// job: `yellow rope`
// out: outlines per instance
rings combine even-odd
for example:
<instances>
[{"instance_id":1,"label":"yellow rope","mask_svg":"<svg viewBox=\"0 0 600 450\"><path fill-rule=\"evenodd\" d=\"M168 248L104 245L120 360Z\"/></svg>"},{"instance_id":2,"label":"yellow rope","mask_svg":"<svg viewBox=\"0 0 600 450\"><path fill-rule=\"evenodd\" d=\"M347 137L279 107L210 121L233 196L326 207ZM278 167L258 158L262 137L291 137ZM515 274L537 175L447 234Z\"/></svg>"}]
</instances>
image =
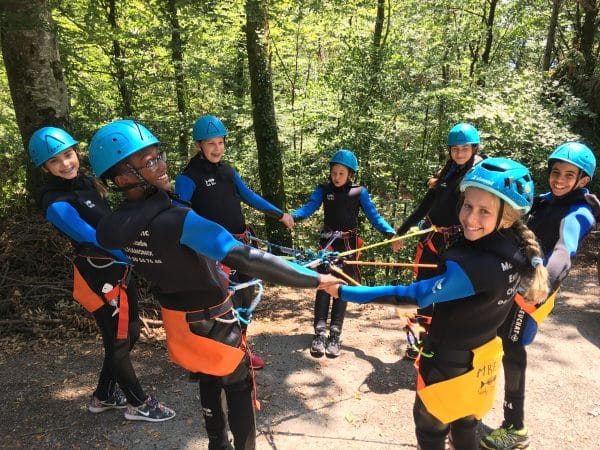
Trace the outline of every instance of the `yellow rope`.
<instances>
[{"instance_id":1,"label":"yellow rope","mask_svg":"<svg viewBox=\"0 0 600 450\"><path fill-rule=\"evenodd\" d=\"M350 265L357 265L380 266L403 267L408 267L431 268L438 268L437 264L425 264L411 263L407 263L377 262L357 261L351 260L349 261L345 260L342 263Z\"/></svg>"},{"instance_id":2,"label":"yellow rope","mask_svg":"<svg viewBox=\"0 0 600 450\"><path fill-rule=\"evenodd\" d=\"M388 244L411 237L412 237L428 233L437 230L436 226L432 226L423 230L411 231L401 236L398 236L384 241L359 248L350 250L336 254L337 257L343 257L359 252L379 246Z\"/></svg>"}]
</instances>

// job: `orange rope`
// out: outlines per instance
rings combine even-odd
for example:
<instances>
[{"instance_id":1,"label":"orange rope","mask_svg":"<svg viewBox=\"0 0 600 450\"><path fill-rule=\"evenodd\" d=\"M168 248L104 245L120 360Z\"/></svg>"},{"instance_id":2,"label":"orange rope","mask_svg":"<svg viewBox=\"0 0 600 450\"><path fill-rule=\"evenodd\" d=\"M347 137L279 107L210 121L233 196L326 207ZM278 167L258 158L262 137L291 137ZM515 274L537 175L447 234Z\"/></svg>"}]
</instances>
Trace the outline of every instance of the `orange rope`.
<instances>
[{"instance_id":1,"label":"orange rope","mask_svg":"<svg viewBox=\"0 0 600 450\"><path fill-rule=\"evenodd\" d=\"M359 283L340 269L334 265L332 265L328 268L332 271L339 275L348 281L352 284L356 286L360 286L360 283Z\"/></svg>"}]
</instances>

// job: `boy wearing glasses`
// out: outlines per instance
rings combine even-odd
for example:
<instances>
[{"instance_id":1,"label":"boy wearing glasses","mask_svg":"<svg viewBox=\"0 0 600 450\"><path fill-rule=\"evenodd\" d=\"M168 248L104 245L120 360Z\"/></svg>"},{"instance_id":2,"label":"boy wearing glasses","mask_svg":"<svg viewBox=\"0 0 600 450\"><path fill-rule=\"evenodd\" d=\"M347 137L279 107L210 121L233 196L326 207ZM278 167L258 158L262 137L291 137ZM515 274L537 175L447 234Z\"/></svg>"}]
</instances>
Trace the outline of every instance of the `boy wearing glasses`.
<instances>
[{"instance_id":1,"label":"boy wearing glasses","mask_svg":"<svg viewBox=\"0 0 600 450\"><path fill-rule=\"evenodd\" d=\"M330 275L322 275L241 243L219 225L200 216L191 210L173 205L170 182L165 161L160 158L159 141L146 127L132 120L119 120L102 127L93 137L89 145L90 162L96 174L110 180L124 193L126 200L116 211L102 220L98 226L98 241L107 248L121 248L134 263L137 271L152 282L153 291L160 304L170 359L190 372L199 373L200 396L210 448L231 449L226 427L228 421L233 436L235 448L255 449L255 420L253 406L253 388L246 346L229 291L225 285L216 263L220 262L236 270L270 282L298 288L321 288L341 281ZM227 400L227 422L221 401L222 390Z\"/></svg>"}]
</instances>

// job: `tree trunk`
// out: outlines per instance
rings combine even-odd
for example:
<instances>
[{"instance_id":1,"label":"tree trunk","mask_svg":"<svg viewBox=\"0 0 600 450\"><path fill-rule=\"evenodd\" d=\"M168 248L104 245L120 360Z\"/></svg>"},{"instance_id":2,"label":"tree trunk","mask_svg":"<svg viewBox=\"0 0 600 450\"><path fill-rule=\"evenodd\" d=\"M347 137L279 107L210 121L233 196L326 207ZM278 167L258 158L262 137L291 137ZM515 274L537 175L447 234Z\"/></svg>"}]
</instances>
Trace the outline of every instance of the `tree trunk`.
<instances>
[{"instance_id":1,"label":"tree trunk","mask_svg":"<svg viewBox=\"0 0 600 450\"><path fill-rule=\"evenodd\" d=\"M493 41L493 28L495 17L495 12L497 5L497 0L490 0L490 8L489 12L485 21L486 29L486 39L483 53L481 58L484 65L488 65L490 61L490 57Z\"/></svg>"},{"instance_id":2,"label":"tree trunk","mask_svg":"<svg viewBox=\"0 0 600 450\"><path fill-rule=\"evenodd\" d=\"M165 0L163 7L163 13L170 26L171 40L170 44L171 50L171 59L174 71L176 97L177 103L178 119L177 123L179 128L178 133L178 151L181 156L187 157L189 149L188 116L188 112L187 91L185 78L183 57L184 53L184 44L181 35L181 29L178 14L177 0Z\"/></svg>"},{"instance_id":3,"label":"tree trunk","mask_svg":"<svg viewBox=\"0 0 600 450\"><path fill-rule=\"evenodd\" d=\"M121 100L119 110L120 117L132 117L134 112L133 103L133 95L130 88L124 62L125 58L125 53L118 38L119 28L117 22L116 0L109 0L106 6L107 18L113 33L112 45L113 53L113 62L115 70L115 80L117 84Z\"/></svg>"},{"instance_id":4,"label":"tree trunk","mask_svg":"<svg viewBox=\"0 0 600 450\"><path fill-rule=\"evenodd\" d=\"M485 40L484 49L481 56L482 67L485 68L489 65L493 41L493 29L495 17L495 11L497 6L498 0L490 0L490 8L487 16L484 16L484 22L486 29L486 36ZM485 74L479 77L477 84L481 86L485 86Z\"/></svg>"},{"instance_id":5,"label":"tree trunk","mask_svg":"<svg viewBox=\"0 0 600 450\"><path fill-rule=\"evenodd\" d=\"M542 67L542 71L548 71L550 68L552 60L552 56L555 45L555 39L556 31L560 9L561 4L561 0L553 0L552 10L547 36L545 49L543 58Z\"/></svg>"},{"instance_id":6,"label":"tree trunk","mask_svg":"<svg viewBox=\"0 0 600 450\"><path fill-rule=\"evenodd\" d=\"M377 0L377 12L375 24L373 42L373 47L378 50L381 46L382 40L383 27L385 18L385 0Z\"/></svg>"},{"instance_id":7,"label":"tree trunk","mask_svg":"<svg viewBox=\"0 0 600 450\"><path fill-rule=\"evenodd\" d=\"M54 23L47 0L3 0L0 8L0 37L2 52L15 113L25 149L33 132L41 126L50 125L68 129L69 98L63 76ZM42 172L34 166L24 152L24 162L27 168L27 191L31 196L42 183Z\"/></svg>"},{"instance_id":8,"label":"tree trunk","mask_svg":"<svg viewBox=\"0 0 600 450\"><path fill-rule=\"evenodd\" d=\"M594 72L596 58L593 49L595 36L597 27L598 5L596 0L580 0L580 3L584 10L584 17L581 29L581 37L580 41L581 45L581 49L585 62L585 75L592 76Z\"/></svg>"},{"instance_id":9,"label":"tree trunk","mask_svg":"<svg viewBox=\"0 0 600 450\"><path fill-rule=\"evenodd\" d=\"M266 199L281 208L285 209L285 194L283 180L283 167L281 147L279 143L274 104L271 71L269 60L269 42L267 9L266 0L246 0L246 34L254 130L257 147L259 174L262 193ZM291 245L291 236L275 219L266 218L267 236L269 240L286 245Z\"/></svg>"}]
</instances>

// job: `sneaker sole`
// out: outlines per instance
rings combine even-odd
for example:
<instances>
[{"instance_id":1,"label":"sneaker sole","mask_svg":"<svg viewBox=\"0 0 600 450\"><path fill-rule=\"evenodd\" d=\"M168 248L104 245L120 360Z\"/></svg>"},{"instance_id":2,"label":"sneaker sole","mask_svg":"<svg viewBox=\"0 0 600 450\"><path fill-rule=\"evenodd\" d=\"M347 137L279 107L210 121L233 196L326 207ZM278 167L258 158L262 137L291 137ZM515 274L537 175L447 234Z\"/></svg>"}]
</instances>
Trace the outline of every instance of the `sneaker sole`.
<instances>
[{"instance_id":1,"label":"sneaker sole","mask_svg":"<svg viewBox=\"0 0 600 450\"><path fill-rule=\"evenodd\" d=\"M519 443L513 446L506 450L533 450L533 448L530 444L530 440L525 442ZM491 447L487 446L484 442L480 441L480 448L490 450L497 450L497 448L495 447Z\"/></svg>"},{"instance_id":2,"label":"sneaker sole","mask_svg":"<svg viewBox=\"0 0 600 450\"><path fill-rule=\"evenodd\" d=\"M114 405L116 406L100 407L94 407L88 406L88 411L92 413L96 414L111 410L120 409L125 409L127 405L120 406Z\"/></svg>"},{"instance_id":3,"label":"sneaker sole","mask_svg":"<svg viewBox=\"0 0 600 450\"><path fill-rule=\"evenodd\" d=\"M320 358L324 356L326 354L323 352L315 352L312 350L310 350L311 357L312 356L316 358Z\"/></svg>"},{"instance_id":4,"label":"sneaker sole","mask_svg":"<svg viewBox=\"0 0 600 450\"><path fill-rule=\"evenodd\" d=\"M142 415L128 415L126 412L124 415L125 419L133 421L139 421L156 422L160 422L167 421L175 417L177 413L173 413L173 415L168 417L159 419L147 417Z\"/></svg>"}]
</instances>

